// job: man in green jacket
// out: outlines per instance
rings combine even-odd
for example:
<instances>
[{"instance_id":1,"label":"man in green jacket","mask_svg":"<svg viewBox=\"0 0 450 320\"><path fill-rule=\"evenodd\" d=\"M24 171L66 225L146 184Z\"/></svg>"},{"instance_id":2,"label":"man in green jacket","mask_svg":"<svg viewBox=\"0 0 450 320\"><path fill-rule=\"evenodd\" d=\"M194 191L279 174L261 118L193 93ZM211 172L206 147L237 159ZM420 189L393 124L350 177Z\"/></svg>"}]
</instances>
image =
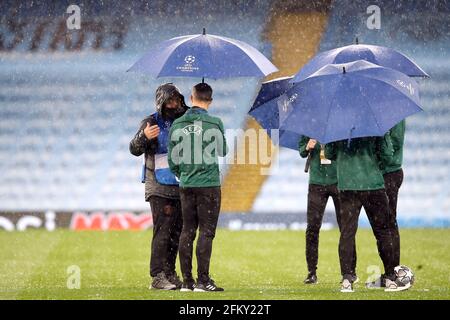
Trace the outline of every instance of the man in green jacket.
<instances>
[{"instance_id":1,"label":"man in green jacket","mask_svg":"<svg viewBox=\"0 0 450 320\"><path fill-rule=\"evenodd\" d=\"M388 200L385 190L383 175L379 167L379 161L388 164L392 163L393 151L392 143L388 134L383 137L356 138L349 141L345 140L327 144L325 148L325 156L329 159L337 161L337 167L338 185L341 209L341 232L339 244L339 253L342 277L341 292L353 292L352 273L352 264L354 255L355 239L360 211L364 207L376 238L378 250L384 266L386 281L386 291L399 291L408 289L410 285L405 285L396 279L394 269L396 265L394 258L393 236L389 225L390 213Z\"/></svg>"},{"instance_id":2,"label":"man in green jacket","mask_svg":"<svg viewBox=\"0 0 450 320\"><path fill-rule=\"evenodd\" d=\"M398 193L403 181L403 172L402 168L403 156L403 150L405 130L405 120L404 120L389 130L389 134L393 147L393 154L392 161L389 163L380 162L380 169L382 170L386 192L389 202L390 214L390 218L389 222L393 236L394 252L395 265L400 265L400 238L397 220L397 209ZM385 287L385 277L383 274L380 278L375 280L376 281L366 283L368 288L380 288Z\"/></svg>"},{"instance_id":3,"label":"man in green jacket","mask_svg":"<svg viewBox=\"0 0 450 320\"><path fill-rule=\"evenodd\" d=\"M304 136L302 136L299 142L299 153L302 158L310 157L309 179L307 209L306 249L306 257L308 269L308 275L304 282L306 284L317 284L317 277L316 273L318 261L318 256L319 234L327 202L330 196L334 204L337 222L340 229L340 209L339 196L337 186L337 181L336 162L325 158L324 153L324 146L319 143L314 139ZM356 272L356 250L354 250L355 254L352 268L353 282L357 279Z\"/></svg>"},{"instance_id":4,"label":"man in green jacket","mask_svg":"<svg viewBox=\"0 0 450 320\"><path fill-rule=\"evenodd\" d=\"M218 156L226 156L227 148L223 124L220 119L209 115L207 111L212 101L212 89L207 83L199 83L193 87L191 98L192 106L184 115L173 122L170 132L169 155L168 160L171 171L180 179L180 196L183 220L183 226L180 238L179 253L181 270L184 282L180 291L223 291L223 288L218 287L210 277L209 272L210 261L212 250L212 244L215 234L221 205L220 173L218 163ZM196 248L197 264L197 283L193 280L192 271L192 264L193 244L198 227L199 235Z\"/></svg>"}]
</instances>

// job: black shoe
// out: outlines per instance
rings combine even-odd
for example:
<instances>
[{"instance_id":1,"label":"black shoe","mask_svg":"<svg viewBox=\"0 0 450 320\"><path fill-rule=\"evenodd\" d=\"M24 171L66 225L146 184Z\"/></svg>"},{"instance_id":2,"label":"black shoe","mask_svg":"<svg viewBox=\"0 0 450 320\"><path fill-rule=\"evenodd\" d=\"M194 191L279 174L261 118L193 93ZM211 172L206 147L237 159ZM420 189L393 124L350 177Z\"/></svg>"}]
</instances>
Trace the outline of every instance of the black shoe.
<instances>
[{"instance_id":1,"label":"black shoe","mask_svg":"<svg viewBox=\"0 0 450 320\"><path fill-rule=\"evenodd\" d=\"M317 284L318 282L318 281L317 277L315 273L309 273L307 277L304 281L304 284Z\"/></svg>"},{"instance_id":2,"label":"black shoe","mask_svg":"<svg viewBox=\"0 0 450 320\"><path fill-rule=\"evenodd\" d=\"M157 277L154 277L152 282L150 288L154 289L165 290L175 290L176 288L176 286L169 281L165 275L164 272L160 272L160 273L155 276Z\"/></svg>"},{"instance_id":3,"label":"black shoe","mask_svg":"<svg viewBox=\"0 0 450 320\"><path fill-rule=\"evenodd\" d=\"M189 292L194 291L194 290L196 287L195 281L193 279L191 280L185 281L182 283L180 291L183 292Z\"/></svg>"},{"instance_id":4,"label":"black shoe","mask_svg":"<svg viewBox=\"0 0 450 320\"><path fill-rule=\"evenodd\" d=\"M412 285L411 282L404 283L397 278L395 276L393 280L392 280L388 278L385 279L385 287L384 291L387 292L394 292L408 290L411 286Z\"/></svg>"},{"instance_id":5,"label":"black shoe","mask_svg":"<svg viewBox=\"0 0 450 320\"><path fill-rule=\"evenodd\" d=\"M175 272L175 273L168 275L167 278L169 281L170 282L176 286L176 290L182 289L181 288L183 283Z\"/></svg>"},{"instance_id":6,"label":"black shoe","mask_svg":"<svg viewBox=\"0 0 450 320\"><path fill-rule=\"evenodd\" d=\"M349 280L354 284L358 283L360 279L359 278L356 274L352 274L352 278Z\"/></svg>"},{"instance_id":7,"label":"black shoe","mask_svg":"<svg viewBox=\"0 0 450 320\"><path fill-rule=\"evenodd\" d=\"M213 280L211 279L207 280L209 281L203 282L197 281L197 284L195 288L194 287L194 292L219 292L224 291L224 289L216 286Z\"/></svg>"}]
</instances>

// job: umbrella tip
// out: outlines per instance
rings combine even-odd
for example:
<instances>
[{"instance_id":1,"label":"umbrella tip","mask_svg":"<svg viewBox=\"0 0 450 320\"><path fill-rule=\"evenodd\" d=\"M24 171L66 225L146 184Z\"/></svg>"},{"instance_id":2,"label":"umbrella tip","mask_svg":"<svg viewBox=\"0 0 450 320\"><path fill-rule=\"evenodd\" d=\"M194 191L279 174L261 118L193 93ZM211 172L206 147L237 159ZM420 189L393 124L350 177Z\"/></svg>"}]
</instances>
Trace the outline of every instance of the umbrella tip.
<instances>
[{"instance_id":1,"label":"umbrella tip","mask_svg":"<svg viewBox=\"0 0 450 320\"><path fill-rule=\"evenodd\" d=\"M202 83L204 83L204 77L202 77Z\"/></svg>"},{"instance_id":2,"label":"umbrella tip","mask_svg":"<svg viewBox=\"0 0 450 320\"><path fill-rule=\"evenodd\" d=\"M359 45L357 44L359 44L359 40L357 36L355 39L355 44Z\"/></svg>"},{"instance_id":3,"label":"umbrella tip","mask_svg":"<svg viewBox=\"0 0 450 320\"><path fill-rule=\"evenodd\" d=\"M206 35L206 28L203 28L203 30L202 34L205 35Z\"/></svg>"},{"instance_id":4,"label":"umbrella tip","mask_svg":"<svg viewBox=\"0 0 450 320\"><path fill-rule=\"evenodd\" d=\"M347 73L346 72L345 65L343 68L343 74Z\"/></svg>"}]
</instances>

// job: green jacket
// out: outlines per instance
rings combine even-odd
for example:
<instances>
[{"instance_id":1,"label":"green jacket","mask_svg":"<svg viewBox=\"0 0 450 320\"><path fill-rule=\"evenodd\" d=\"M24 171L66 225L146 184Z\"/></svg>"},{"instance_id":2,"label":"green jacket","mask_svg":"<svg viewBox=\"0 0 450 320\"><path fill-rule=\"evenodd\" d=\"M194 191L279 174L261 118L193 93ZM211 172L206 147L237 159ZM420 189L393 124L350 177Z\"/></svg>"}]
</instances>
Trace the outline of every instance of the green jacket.
<instances>
[{"instance_id":1,"label":"green jacket","mask_svg":"<svg viewBox=\"0 0 450 320\"><path fill-rule=\"evenodd\" d=\"M393 149L389 134L387 134L383 137L378 137L358 138L352 139L348 149L346 140L330 143L325 146L325 156L331 160L336 160L337 164L338 190L353 190L362 191L384 189L384 180L382 172L379 167L379 161L391 165L393 154Z\"/></svg>"},{"instance_id":2,"label":"green jacket","mask_svg":"<svg viewBox=\"0 0 450 320\"><path fill-rule=\"evenodd\" d=\"M397 171L402 168L403 156L403 150L405 131L405 120L403 120L394 127L390 129L389 133L392 143L394 152L392 161L390 164L381 162L382 173L385 174Z\"/></svg>"},{"instance_id":3,"label":"green jacket","mask_svg":"<svg viewBox=\"0 0 450 320\"><path fill-rule=\"evenodd\" d=\"M331 164L321 164L320 155L321 148L320 143L316 143L315 148L311 151L311 158L309 174L309 184L314 184L323 186L337 184L338 181L337 176L336 165L336 161L331 161ZM298 147L301 158L306 158L310 152L305 149L310 138L305 136L302 136L299 142L299 146Z\"/></svg>"},{"instance_id":4,"label":"green jacket","mask_svg":"<svg viewBox=\"0 0 450 320\"><path fill-rule=\"evenodd\" d=\"M168 161L170 169L180 179L180 187L215 187L220 186L220 175L218 163L218 156L224 157L228 150L225 138L223 123L219 118L210 116L206 110L195 106L190 109L182 116L174 121L171 127L170 134L170 139L168 151Z\"/></svg>"}]
</instances>

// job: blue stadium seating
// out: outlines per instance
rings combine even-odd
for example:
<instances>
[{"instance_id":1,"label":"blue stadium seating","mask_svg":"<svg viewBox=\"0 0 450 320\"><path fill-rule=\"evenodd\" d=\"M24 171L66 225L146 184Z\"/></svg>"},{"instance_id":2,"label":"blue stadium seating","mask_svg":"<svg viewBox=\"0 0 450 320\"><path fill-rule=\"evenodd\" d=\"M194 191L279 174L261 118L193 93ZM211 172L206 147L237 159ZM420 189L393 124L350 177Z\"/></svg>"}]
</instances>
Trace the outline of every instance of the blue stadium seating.
<instances>
[{"instance_id":1,"label":"blue stadium seating","mask_svg":"<svg viewBox=\"0 0 450 320\"><path fill-rule=\"evenodd\" d=\"M143 201L143 186L139 181L141 159L131 156L128 151L128 144L142 118L153 111L154 90L159 83L173 80L187 96L190 88L198 79L150 79L142 75L125 73L126 69L154 43L174 36L199 32L205 26L208 33L224 35L246 41L268 54L269 44L262 42L261 37L270 1L243 2L237 9L224 1L210 1L209 13L200 12L194 7L185 8L181 0L161 11L164 0L156 0L144 5L127 6L89 5L90 1L79 1L89 17L102 16L124 16L129 25L122 49L117 51L84 49L80 52L64 51L61 44L53 53L46 49L29 52L30 40L40 19L50 19L48 30L56 30L54 16L60 16L71 1L54 2L35 1L35 9L19 11L19 16L27 22L24 39L13 51L0 50L0 210L118 210L144 210L148 207ZM441 35L448 17L448 8L440 8L440 1L427 1L425 7L399 6L397 1L375 1L383 10L381 31L366 29L366 7L374 1L335 1L320 47L321 51L352 43L357 35L360 42L394 47L410 56L431 75L431 79L419 80L424 112L408 119L405 152L405 181L400 193L399 208L400 221L412 221L420 225L427 221L441 221L450 215L450 68L449 64L450 42L448 33ZM280 149L277 158L279 162L264 185L253 207L255 213L305 212L308 176L303 172L304 162L294 150ZM211 82L216 92L213 113L222 117L227 128L241 128L257 87L257 79L236 79ZM10 43L11 33L2 19L0 32ZM2 1L0 7L4 13L15 5L15 1ZM41 46L47 48L52 36L45 31ZM424 19L414 20L419 10ZM92 34L86 41L92 45Z\"/></svg>"},{"instance_id":2,"label":"blue stadium seating","mask_svg":"<svg viewBox=\"0 0 450 320\"><path fill-rule=\"evenodd\" d=\"M136 16L129 20L128 30L123 49L115 51L86 49L79 52L63 51L62 47L53 52L43 49L30 53L22 43L10 52L0 50L0 211L35 210L148 210L148 205L144 201L143 186L140 182L140 167L142 159L132 156L128 150L128 145L143 118L154 111L154 91L160 83L172 81L178 85L188 99L191 86L202 79L154 79L138 74L125 72L152 44L178 35L198 33L205 27L208 33L224 35L248 42L261 50L268 47L261 38L269 3L261 2L239 8L232 7L220 10L226 3L217 1L208 3L211 12L200 15L191 6L181 15L174 6L167 8L167 12L148 11L146 15L136 9ZM210 81L215 92L212 113L222 117L227 128L241 128L245 122L245 117L257 89L258 79L238 79ZM42 15L42 10L31 14L27 11L21 15L28 22L25 39L30 39ZM111 8L88 8L91 15L98 11L111 18ZM47 9L55 15L67 7L61 5ZM41 47L47 48L50 37L46 34ZM8 34L6 24L2 23L0 29L1 34ZM9 2L1 6L14 5ZM130 13L130 8L126 7L125 11Z\"/></svg>"}]
</instances>

